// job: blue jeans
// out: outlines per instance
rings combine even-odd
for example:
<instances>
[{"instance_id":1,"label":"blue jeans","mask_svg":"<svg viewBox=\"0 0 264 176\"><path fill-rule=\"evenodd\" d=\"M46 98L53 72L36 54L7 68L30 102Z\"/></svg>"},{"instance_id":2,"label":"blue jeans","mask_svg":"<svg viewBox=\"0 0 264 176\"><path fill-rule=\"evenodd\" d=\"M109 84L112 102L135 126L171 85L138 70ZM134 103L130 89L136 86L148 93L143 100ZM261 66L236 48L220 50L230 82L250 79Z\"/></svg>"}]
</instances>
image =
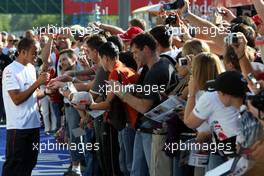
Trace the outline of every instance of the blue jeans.
<instances>
[{"instance_id":1,"label":"blue jeans","mask_svg":"<svg viewBox=\"0 0 264 176\"><path fill-rule=\"evenodd\" d=\"M85 172L84 170L83 176L89 176L98 175L99 166L97 160L96 161L96 156L94 152L93 151L85 150L85 156L84 154L86 165ZM84 146L93 144L94 140L93 142L94 135L94 131L93 129L85 128L86 134L84 137Z\"/></svg>"},{"instance_id":2,"label":"blue jeans","mask_svg":"<svg viewBox=\"0 0 264 176\"><path fill-rule=\"evenodd\" d=\"M120 168L124 175L125 176L130 176L131 168L132 168L133 156L133 150L135 135L135 130L131 128L127 127L120 131L119 132L118 136L119 142L120 151L119 152L119 158Z\"/></svg>"},{"instance_id":3,"label":"blue jeans","mask_svg":"<svg viewBox=\"0 0 264 176\"><path fill-rule=\"evenodd\" d=\"M173 157L173 176L181 176L190 175L194 175L194 167L184 163L181 163L181 155L186 155L185 151L177 151L176 156ZM183 143L192 138L191 136L191 138L187 136L181 136L180 138L181 142ZM180 141L178 141L178 143L179 145Z\"/></svg>"},{"instance_id":4,"label":"blue jeans","mask_svg":"<svg viewBox=\"0 0 264 176\"><path fill-rule=\"evenodd\" d=\"M66 121L68 129L68 133L70 140L69 139L70 144L72 144L76 146L80 143L80 137L75 137L72 132L73 129L80 127L80 118L79 114L76 109L75 109L71 106L65 106L65 113ZM82 150L78 150L78 147L76 147L76 150L70 150L71 160L73 162L79 162L83 157L83 152Z\"/></svg>"},{"instance_id":5,"label":"blue jeans","mask_svg":"<svg viewBox=\"0 0 264 176\"><path fill-rule=\"evenodd\" d=\"M147 176L149 175L149 171L151 158L151 150L152 138L152 134L146 133L141 132L137 131L135 136L133 156L133 161L131 173L131 176Z\"/></svg>"}]
</instances>

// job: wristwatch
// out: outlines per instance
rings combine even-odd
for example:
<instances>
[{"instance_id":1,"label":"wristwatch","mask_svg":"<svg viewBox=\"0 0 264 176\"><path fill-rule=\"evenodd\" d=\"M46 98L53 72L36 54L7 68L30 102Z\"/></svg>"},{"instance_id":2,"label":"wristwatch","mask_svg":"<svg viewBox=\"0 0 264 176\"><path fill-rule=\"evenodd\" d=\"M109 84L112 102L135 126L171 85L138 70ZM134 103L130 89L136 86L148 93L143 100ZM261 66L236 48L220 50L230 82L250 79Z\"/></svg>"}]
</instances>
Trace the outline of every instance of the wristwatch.
<instances>
[{"instance_id":1,"label":"wristwatch","mask_svg":"<svg viewBox=\"0 0 264 176\"><path fill-rule=\"evenodd\" d=\"M65 84L61 89L60 87L59 91L62 95L63 93L64 92L66 91L69 90L68 84Z\"/></svg>"},{"instance_id":2,"label":"wristwatch","mask_svg":"<svg viewBox=\"0 0 264 176\"><path fill-rule=\"evenodd\" d=\"M68 90L69 90L68 84L65 84L62 89L63 93L64 92Z\"/></svg>"}]
</instances>

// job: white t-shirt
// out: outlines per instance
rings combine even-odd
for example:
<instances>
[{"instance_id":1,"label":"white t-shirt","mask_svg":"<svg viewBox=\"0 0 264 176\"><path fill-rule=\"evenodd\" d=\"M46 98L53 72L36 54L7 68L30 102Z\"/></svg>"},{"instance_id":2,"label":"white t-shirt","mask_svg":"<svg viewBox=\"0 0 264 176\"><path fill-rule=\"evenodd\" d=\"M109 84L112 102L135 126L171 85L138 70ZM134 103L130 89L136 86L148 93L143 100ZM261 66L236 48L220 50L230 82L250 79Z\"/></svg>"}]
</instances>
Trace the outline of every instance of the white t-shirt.
<instances>
[{"instance_id":1,"label":"white t-shirt","mask_svg":"<svg viewBox=\"0 0 264 176\"><path fill-rule=\"evenodd\" d=\"M206 120L210 126L211 130L216 133L217 136L219 140L223 140L233 136L237 135L239 131L239 110L231 106L229 107L225 107L223 103L219 100L218 92L214 91L216 92L205 92L199 99L196 103L195 107L193 111L194 115L203 120Z\"/></svg>"},{"instance_id":2,"label":"white t-shirt","mask_svg":"<svg viewBox=\"0 0 264 176\"><path fill-rule=\"evenodd\" d=\"M205 132L210 131L210 127L207 121L203 122L198 128L195 129L199 132ZM199 98L206 92L202 90L199 90L195 95L195 102L198 102Z\"/></svg>"},{"instance_id":3,"label":"white t-shirt","mask_svg":"<svg viewBox=\"0 0 264 176\"><path fill-rule=\"evenodd\" d=\"M8 90L17 90L24 91L28 89L36 80L36 70L32 64L28 64L25 66L16 61L14 61L4 69L2 82L3 86L3 98L5 107L6 115L6 129L25 129L40 128L40 118L39 114L37 110L38 106L37 105L37 96L35 92L25 101L21 104L16 106L9 95Z\"/></svg>"}]
</instances>

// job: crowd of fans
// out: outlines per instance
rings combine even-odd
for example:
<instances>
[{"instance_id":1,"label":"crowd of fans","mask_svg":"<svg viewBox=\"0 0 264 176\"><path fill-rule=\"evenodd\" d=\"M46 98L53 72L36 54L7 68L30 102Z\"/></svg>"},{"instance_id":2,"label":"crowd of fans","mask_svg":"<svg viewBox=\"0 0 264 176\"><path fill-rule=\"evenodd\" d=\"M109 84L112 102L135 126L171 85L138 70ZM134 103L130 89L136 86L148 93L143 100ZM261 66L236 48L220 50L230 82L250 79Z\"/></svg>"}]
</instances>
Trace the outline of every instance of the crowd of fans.
<instances>
[{"instance_id":1,"label":"crowd of fans","mask_svg":"<svg viewBox=\"0 0 264 176\"><path fill-rule=\"evenodd\" d=\"M264 108L264 71L263 44L257 38L264 35L264 6L263 1L253 0L258 13L255 17L241 16L236 17L228 8L220 7L216 15L222 19L210 22L192 13L186 1L183 7L176 10L168 11L161 10L159 24L150 29L146 29L145 23L138 19L132 19L126 31L115 26L98 23L91 24L94 30L82 36L78 33L74 35L67 29L58 34L35 34L31 31L27 31L25 37L19 41L12 35L2 31L0 40L2 51L0 56L1 66L1 73L8 74L8 65L25 50L29 50L33 45L37 47L34 62L28 64L35 65L37 77L47 72L50 78L39 87L46 96L38 101L40 115L43 122L44 130L47 135L54 135L58 143L79 144L93 144L91 150L80 151L81 149L70 150L71 162L69 169L64 175L109 176L115 175L120 176L181 176L190 175L201 176L213 171L222 164L235 158L242 157L246 158L246 168L233 167L232 173L242 173L248 175L259 175L263 172L264 156L263 130ZM176 97L184 103L182 107L174 109L175 113L168 120L159 122L145 116L145 114L172 96ZM191 151L168 148L193 139L197 144L224 144L223 149L211 149L200 151L201 157L195 157ZM190 30L190 26L198 28L215 28L215 35L205 34ZM75 131L79 128L83 128L83 134L77 136ZM2 118L0 122L10 124L9 119ZM5 117L4 109L0 108L0 117ZM191 157L198 160L193 164L189 163ZM180 29L180 34L173 34L174 29ZM246 121L250 121L251 127L245 126ZM137 87L136 91L131 91L132 87ZM100 146L96 150L96 143Z\"/></svg>"}]
</instances>

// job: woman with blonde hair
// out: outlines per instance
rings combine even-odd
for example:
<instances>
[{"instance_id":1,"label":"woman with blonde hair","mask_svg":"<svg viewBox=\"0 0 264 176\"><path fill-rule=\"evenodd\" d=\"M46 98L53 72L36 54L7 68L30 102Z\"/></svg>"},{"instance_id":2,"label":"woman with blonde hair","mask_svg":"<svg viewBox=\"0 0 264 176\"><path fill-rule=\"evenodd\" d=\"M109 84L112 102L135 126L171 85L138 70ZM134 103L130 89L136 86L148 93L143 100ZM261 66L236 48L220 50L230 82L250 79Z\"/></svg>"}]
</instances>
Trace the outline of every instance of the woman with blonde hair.
<instances>
[{"instance_id":1,"label":"woman with blonde hair","mask_svg":"<svg viewBox=\"0 0 264 176\"><path fill-rule=\"evenodd\" d=\"M192 76L193 80L195 80L199 90L206 90L206 81L211 80L216 78L216 76L225 71L224 67L218 56L214 54L207 52L203 52L194 57L194 58L192 62Z\"/></svg>"},{"instance_id":2,"label":"woman with blonde hair","mask_svg":"<svg viewBox=\"0 0 264 176\"><path fill-rule=\"evenodd\" d=\"M208 44L205 42L201 40L197 39L194 39L190 40L186 41L186 42L183 47L182 51L182 55L184 56L189 55L193 55L195 56L199 54L199 53L206 52L210 52L210 48Z\"/></svg>"},{"instance_id":3,"label":"woman with blonde hair","mask_svg":"<svg viewBox=\"0 0 264 176\"><path fill-rule=\"evenodd\" d=\"M192 73L191 78L189 82L188 89L189 94L188 95L187 104L185 108L184 118L186 121L186 119L192 111L195 105L195 104L203 93L205 92L206 88L206 83L207 81L215 79L219 74L225 71L222 63L217 55L207 52L203 52L194 57L194 58L192 62ZM202 143L207 141L210 139L211 135L209 124L205 122L198 128L197 129L198 133L197 138L197 142ZM205 171L204 168L199 167L195 167L195 176L205 175Z\"/></svg>"},{"instance_id":4,"label":"woman with blonde hair","mask_svg":"<svg viewBox=\"0 0 264 176\"><path fill-rule=\"evenodd\" d=\"M190 60L193 60L193 57L203 52L210 52L210 48L206 42L196 39L191 39L193 40L188 40L184 45L182 49L181 57L185 57L186 58L191 62ZM176 68L180 77L183 78L183 83L186 83L186 86L188 86L187 84L189 81L190 74L189 74L191 69L189 66L191 63L186 66L181 66L178 64L176 64ZM187 99L188 92L188 88L184 86L185 87L181 92L180 91L181 95L180 97L185 100Z\"/></svg>"}]
</instances>

